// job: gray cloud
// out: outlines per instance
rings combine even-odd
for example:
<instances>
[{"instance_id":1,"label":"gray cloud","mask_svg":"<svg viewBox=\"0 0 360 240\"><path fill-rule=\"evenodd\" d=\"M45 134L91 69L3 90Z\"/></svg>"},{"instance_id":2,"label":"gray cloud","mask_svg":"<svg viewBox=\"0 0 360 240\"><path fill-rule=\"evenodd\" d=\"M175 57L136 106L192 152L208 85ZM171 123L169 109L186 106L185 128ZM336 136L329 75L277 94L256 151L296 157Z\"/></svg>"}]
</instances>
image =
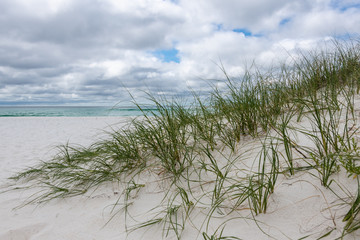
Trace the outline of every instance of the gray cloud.
<instances>
[{"instance_id":1,"label":"gray cloud","mask_svg":"<svg viewBox=\"0 0 360 240\"><path fill-rule=\"evenodd\" d=\"M179 24L183 21L179 16L171 16L161 13L156 14L144 11L139 14L135 14L131 12L111 12L110 6L103 4L99 1L86 0L82 1L72 1L70 6L45 18L39 17L36 13L21 12L21 6L13 6L13 8L18 8L18 11L12 11L6 12L7 7L1 6L3 10L2 24L0 30L1 35L6 35L13 39L38 43L46 42L55 45L83 48L93 47L98 48L113 47L141 49L154 48L165 45L167 40L166 38L170 28L174 27L174 25Z\"/></svg>"}]
</instances>

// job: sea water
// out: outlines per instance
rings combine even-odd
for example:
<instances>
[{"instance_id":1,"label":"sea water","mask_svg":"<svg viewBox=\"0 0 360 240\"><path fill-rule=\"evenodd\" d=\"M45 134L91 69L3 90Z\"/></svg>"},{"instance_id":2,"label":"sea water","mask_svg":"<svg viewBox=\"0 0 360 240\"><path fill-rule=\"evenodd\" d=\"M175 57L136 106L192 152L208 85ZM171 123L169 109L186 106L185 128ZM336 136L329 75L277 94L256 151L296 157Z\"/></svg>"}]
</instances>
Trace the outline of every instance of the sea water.
<instances>
[{"instance_id":1,"label":"sea water","mask_svg":"<svg viewBox=\"0 0 360 240\"><path fill-rule=\"evenodd\" d=\"M144 113L137 108L131 107L121 107L87 106L86 107L82 106L25 106L0 106L0 117L91 117L114 116L140 116ZM155 111L155 110L147 108L145 111Z\"/></svg>"}]
</instances>

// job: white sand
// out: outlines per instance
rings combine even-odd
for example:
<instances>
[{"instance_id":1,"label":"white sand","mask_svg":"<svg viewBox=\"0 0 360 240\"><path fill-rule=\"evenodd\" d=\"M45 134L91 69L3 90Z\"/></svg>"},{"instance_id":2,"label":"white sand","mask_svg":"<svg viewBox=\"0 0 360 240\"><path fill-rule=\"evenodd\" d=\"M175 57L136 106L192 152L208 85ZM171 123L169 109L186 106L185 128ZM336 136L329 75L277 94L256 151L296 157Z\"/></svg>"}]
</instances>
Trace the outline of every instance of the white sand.
<instances>
[{"instance_id":1,"label":"white sand","mask_svg":"<svg viewBox=\"0 0 360 240\"><path fill-rule=\"evenodd\" d=\"M26 191L21 190L0 194L0 240L55 239L126 239L119 226L109 224L108 228L102 228L108 220L108 216L103 216L106 207L114 203L117 198L113 195L99 195L89 199L82 197L76 197L69 199L54 201L39 207L35 205L27 206L16 210L14 209L23 203L34 190ZM12 175L19 170L35 164L40 160L46 160L57 151L55 147L60 144L73 143L87 145L104 136L104 130L111 130L111 126L117 123L127 121L123 119L107 117L92 118L94 117L78 118L37 117L33 118L23 117L19 118L0 118L0 165L1 169L0 176L1 191L6 190L9 182L6 178Z\"/></svg>"},{"instance_id":2,"label":"white sand","mask_svg":"<svg viewBox=\"0 0 360 240\"><path fill-rule=\"evenodd\" d=\"M110 212L111 208L118 198L117 191L118 186L110 184L90 195L54 200L44 205L38 206L34 204L17 209L31 194L36 193L36 189L13 191L0 194L0 240L63 240L95 240L143 239L156 240L162 237L162 226L138 230L126 237L123 213L119 213L106 225L111 216ZM309 235L308 239L316 239L336 226L332 234L324 239L333 239L340 236L344 224L341 220L350 206L342 204L334 194L320 185L320 180L306 173L300 173L295 176L287 179L280 175L274 192L269 199L268 213L257 215L258 224L270 237L261 232L253 220L246 220L252 217L247 210L229 216L228 219L236 216L234 220L227 222L224 235L235 236L244 239L296 239ZM68 142L87 145L104 136L102 129L110 130L110 126L121 126L112 124L120 122L126 122L126 118L26 118L0 118L0 191L5 191L11 188L8 178L16 171L35 164L40 160L45 160L55 153L54 146ZM145 210L155 206L161 197L159 186L150 183L145 190L141 191L134 206L133 212L138 212L140 216ZM334 176L345 187L355 193L356 183L354 179L347 179L342 172ZM188 224L182 239L204 239L195 228ZM198 209L193 214L193 225L200 227L204 210ZM212 220L207 233L212 234L219 225L227 219L221 218ZM345 239L360 239L360 233L345 236ZM337 187L332 186L342 196L346 196ZM163 239L176 239L170 236ZM146 175L143 180L147 181Z\"/></svg>"}]
</instances>

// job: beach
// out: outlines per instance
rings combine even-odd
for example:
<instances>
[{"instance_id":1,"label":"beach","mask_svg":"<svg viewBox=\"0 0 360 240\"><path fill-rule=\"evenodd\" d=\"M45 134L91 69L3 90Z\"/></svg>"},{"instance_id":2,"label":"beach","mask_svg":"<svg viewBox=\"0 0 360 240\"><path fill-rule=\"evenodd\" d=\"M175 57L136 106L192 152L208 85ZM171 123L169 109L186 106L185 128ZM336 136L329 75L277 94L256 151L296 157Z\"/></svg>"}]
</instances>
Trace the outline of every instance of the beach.
<instances>
[{"instance_id":1,"label":"beach","mask_svg":"<svg viewBox=\"0 0 360 240\"><path fill-rule=\"evenodd\" d=\"M98 188L83 195L67 198L58 198L42 204L33 203L23 206L33 194L39 194L39 189L35 188L7 191L22 184L13 182L7 178L27 167L36 165L40 161L48 161L57 151L55 147L66 143L86 146L109 136L104 132L117 129L129 122L130 118L106 117L34 117L23 117L19 118L0 118L0 130L1 134L0 145L1 182L0 207L0 240L7 240L52 240L65 239L70 240L107 239L177 239L170 233L167 237L164 233L162 225L139 229L127 234L123 209L112 211L114 206L119 199L122 186L115 183L110 183L102 185ZM342 219L348 209L333 193L321 185L319 179L306 173L301 173L291 177L279 176L275 191L269 198L269 206L266 214L259 214L254 221L250 212L246 209L224 217L218 212L214 213L214 217L207 227L207 232L217 232L219 227L225 226L226 235L239 236L244 239L297 239L305 236L309 239L316 239L331 229L336 228L327 239L341 235L343 224ZM163 197L163 188L158 183L152 182L153 176L149 173L144 173L140 180L147 187L137 195L133 212L137 220L141 220ZM208 214L205 209L200 207L193 212L191 222L187 228L182 234L183 239L204 239L198 229L204 226L204 217ZM344 187L356 191L356 179L347 177L345 172L340 172L333 177ZM243 148L251 148L260 143L252 141L243 141ZM359 234L350 234L343 239L358 239ZM333 189L346 198L346 194L342 193L334 184ZM219 156L218 162L225 160ZM131 219L125 221L137 223ZM201 194L199 190L193 193ZM252 164L248 162L243 165Z\"/></svg>"},{"instance_id":2,"label":"beach","mask_svg":"<svg viewBox=\"0 0 360 240\"><path fill-rule=\"evenodd\" d=\"M0 240L360 240L360 0L275 1L163 0L104 1L38 0L0 0L0 221Z\"/></svg>"}]
</instances>

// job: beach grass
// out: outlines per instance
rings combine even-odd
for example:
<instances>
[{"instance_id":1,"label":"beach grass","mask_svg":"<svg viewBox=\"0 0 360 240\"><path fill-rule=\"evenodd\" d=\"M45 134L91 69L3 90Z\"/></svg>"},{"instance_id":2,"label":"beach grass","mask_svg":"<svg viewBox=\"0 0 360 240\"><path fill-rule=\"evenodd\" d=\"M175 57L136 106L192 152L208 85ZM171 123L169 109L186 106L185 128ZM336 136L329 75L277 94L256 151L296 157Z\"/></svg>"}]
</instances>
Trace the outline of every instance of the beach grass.
<instances>
[{"instance_id":1,"label":"beach grass","mask_svg":"<svg viewBox=\"0 0 360 240\"><path fill-rule=\"evenodd\" d=\"M30 202L45 202L55 198L61 198L84 194L95 189L108 182L119 182L123 187L122 197L126 216L131 216L130 193L146 187L147 183L137 182L140 175L146 172L153 172L157 182L165 182L167 187L163 189L163 198L159 206L161 210L151 219L135 225L132 230L161 224L165 238L171 235L180 240L186 228L192 225L193 212L200 210L206 215L197 231L202 239L241 239L236 236L224 237L224 227L210 235L209 225L212 220L229 216L235 212L249 211L254 222L258 214L266 214L271 196L275 191L279 176L291 177L300 172L307 172L318 179L325 188L330 188L334 180L333 175L342 170L347 172L349 176L357 176L360 172L360 153L356 138L359 128L354 97L360 92L360 46L358 42L344 43L334 41L326 50L301 53L297 60L272 71L262 72L258 69L248 69L242 77L236 78L229 76L223 66L225 89L212 86L212 92L204 98L193 92L193 102L185 103L180 99L168 99L148 93L148 98L156 108L153 110L145 110L133 100L144 116L134 119L127 127L108 133L109 139L99 141L88 147L63 145L59 149L59 154L50 160L17 174L12 179L28 181L27 186L41 187L41 191L31 198ZM343 235L356 231L360 227L359 212L359 189L348 203L350 209L343 219L345 223ZM250 148L258 154L246 155L242 147L246 141L261 143ZM239 167L238 162L250 161L252 165L247 168ZM307 145L296 140L298 134L307 138ZM310 127L297 126L303 121L309 121Z\"/></svg>"}]
</instances>

